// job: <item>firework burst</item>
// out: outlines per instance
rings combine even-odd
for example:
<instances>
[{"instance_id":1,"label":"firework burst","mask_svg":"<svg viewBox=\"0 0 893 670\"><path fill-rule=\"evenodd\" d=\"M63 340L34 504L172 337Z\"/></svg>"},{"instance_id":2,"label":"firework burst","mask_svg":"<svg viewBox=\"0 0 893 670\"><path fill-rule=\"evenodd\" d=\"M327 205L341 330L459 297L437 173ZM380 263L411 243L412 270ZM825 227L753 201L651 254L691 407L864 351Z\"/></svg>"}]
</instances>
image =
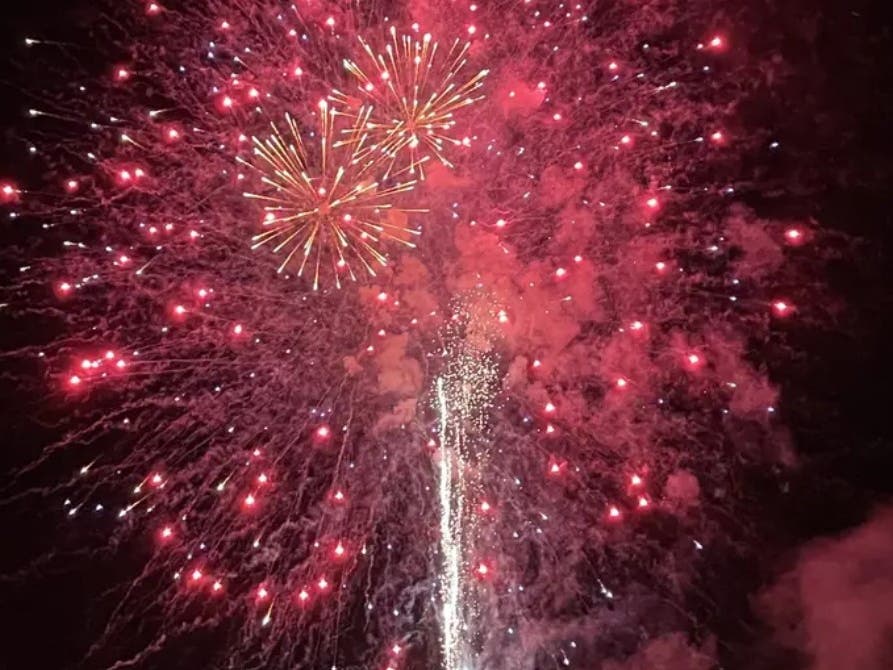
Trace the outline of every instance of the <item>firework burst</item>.
<instances>
[{"instance_id":1,"label":"firework burst","mask_svg":"<svg viewBox=\"0 0 893 670\"><path fill-rule=\"evenodd\" d=\"M37 107L28 111L19 175L0 175L0 213L8 220L0 303L9 362L12 474L0 487L0 508L21 517L26 533L9 532L16 585L55 571L92 585L75 611L97 610L62 663L33 647L15 667L71 667L80 647L90 648L82 667L161 667L172 657L189 667L517 670L605 665L604 650L626 648L630 630L677 630L696 638L712 629L696 588L740 540L752 498L731 479L759 453L780 453L776 389L750 353L770 344L816 303L797 281L820 237L818 226L782 226L746 213L730 183L757 189L750 158L782 152L773 134L728 117L764 86L747 76L778 69L727 54L735 34L704 33L716 10L710 2L615 3L590 16L590 7L533 3L299 3L287 9L279 0L213 0L184 10L109 2L109 17L81 38L91 55L96 34L122 35L113 52L134 55L102 78L55 67L69 52L31 39L22 46L54 67L25 74ZM416 246L416 206L429 206L430 233L417 252L392 260L385 252ZM422 32L400 35L389 23L410 17L451 38L440 44ZM461 153L461 175L424 175L422 167L455 159ZM66 640L42 615L29 620L26 607L19 624ZM246 248L252 234L258 254L278 252L279 277ZM466 143L456 122L473 107L481 112ZM310 294L377 274L374 286ZM31 540L45 535L53 544L34 557ZM41 588L35 603L59 596ZM493 72L470 68L479 56Z\"/></svg>"},{"instance_id":2,"label":"firework burst","mask_svg":"<svg viewBox=\"0 0 893 670\"><path fill-rule=\"evenodd\" d=\"M417 182L413 179L399 181L400 173L392 173L384 184L376 175L381 154L363 127L368 123L369 110L360 113L345 139L336 139L335 114L326 101L319 103L319 132L316 146L306 147L294 118L286 114L286 129L284 133L273 123L271 134L265 138L253 137L255 163L239 160L259 173L263 184L272 189L267 193L245 193L246 197L264 202L264 231L252 237L252 249L269 244L275 253L284 252L285 258L279 266L279 273L295 266L297 275L311 274L314 290L318 289L323 268L331 267L336 286L340 288L342 274L357 280L354 261L369 275L375 276L375 265L387 266L387 258L381 247L386 240L414 248L413 238L421 233L405 223L407 213L425 210L400 208L394 204L394 197L412 190Z\"/></svg>"},{"instance_id":3,"label":"firework burst","mask_svg":"<svg viewBox=\"0 0 893 670\"><path fill-rule=\"evenodd\" d=\"M390 31L391 41L378 54L363 37L358 38L365 56L363 64L346 59L343 66L355 80L359 96L372 106L363 105L353 114L356 119L368 114L365 127L389 162L389 171L394 169L401 154L408 153L407 169L412 173L418 172L424 180L423 159L427 156L433 156L446 166L453 166L445 154L446 146L462 144L449 133L455 126L454 112L483 98L478 93L489 70L483 69L463 81L462 74L466 64L470 44L456 40L445 50L427 33L420 40L410 35L399 35L393 26ZM334 89L332 99L349 106L352 100L348 93Z\"/></svg>"}]
</instances>

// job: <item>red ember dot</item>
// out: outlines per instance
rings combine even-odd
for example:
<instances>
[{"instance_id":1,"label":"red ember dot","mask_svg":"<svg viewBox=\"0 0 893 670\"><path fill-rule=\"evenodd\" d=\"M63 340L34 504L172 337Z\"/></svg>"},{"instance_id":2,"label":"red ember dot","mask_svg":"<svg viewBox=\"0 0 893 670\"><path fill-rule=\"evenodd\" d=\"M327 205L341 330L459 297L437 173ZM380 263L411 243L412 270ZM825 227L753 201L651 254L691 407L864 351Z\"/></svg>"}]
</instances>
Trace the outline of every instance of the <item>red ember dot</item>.
<instances>
[{"instance_id":1,"label":"red ember dot","mask_svg":"<svg viewBox=\"0 0 893 670\"><path fill-rule=\"evenodd\" d=\"M17 189L13 184L9 183L3 183L0 187L0 194L2 194L2 200L5 202L9 202L15 199L17 193Z\"/></svg>"},{"instance_id":2,"label":"red ember dot","mask_svg":"<svg viewBox=\"0 0 893 670\"><path fill-rule=\"evenodd\" d=\"M779 300L772 303L773 310L776 315L781 316L786 316L791 313L793 309L792 305L784 301Z\"/></svg>"},{"instance_id":3,"label":"red ember dot","mask_svg":"<svg viewBox=\"0 0 893 670\"><path fill-rule=\"evenodd\" d=\"M805 240L805 236L802 230L795 227L791 227L786 230L784 234L786 240L788 244L793 245L797 245L802 244Z\"/></svg>"}]
</instances>

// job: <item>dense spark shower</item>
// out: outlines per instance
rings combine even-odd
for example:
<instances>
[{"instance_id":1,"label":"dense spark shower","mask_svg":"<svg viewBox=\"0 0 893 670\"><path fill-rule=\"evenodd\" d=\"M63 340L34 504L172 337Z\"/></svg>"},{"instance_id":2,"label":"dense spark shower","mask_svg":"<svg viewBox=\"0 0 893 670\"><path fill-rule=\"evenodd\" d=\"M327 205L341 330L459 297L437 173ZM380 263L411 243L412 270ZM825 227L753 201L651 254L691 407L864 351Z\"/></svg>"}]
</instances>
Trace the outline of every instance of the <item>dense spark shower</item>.
<instances>
[{"instance_id":1,"label":"dense spark shower","mask_svg":"<svg viewBox=\"0 0 893 670\"><path fill-rule=\"evenodd\" d=\"M475 571L473 551L477 545L478 536L473 499L479 497L484 484L474 473L486 469L490 457L486 423L494 407L499 373L492 354L492 312L475 324L475 308L467 299L459 302L454 312L459 315L461 330L453 322L447 332L443 355L445 360L444 373L435 380L435 403L440 451L437 478L439 510L440 550L441 647L443 670L462 670L473 666L473 639L481 634L476 621L481 612L475 600L473 578ZM486 562L477 565L477 576L481 578L481 567L487 571Z\"/></svg>"},{"instance_id":2,"label":"dense spark shower","mask_svg":"<svg viewBox=\"0 0 893 670\"><path fill-rule=\"evenodd\" d=\"M0 179L0 204L23 239L8 247L0 309L27 338L8 347L28 416L46 439L39 454L24 454L0 502L44 511L66 527L45 559L75 571L97 565L100 606L80 659L86 667L158 667L170 657L204 668L427 670L586 668L624 648L629 633L709 630L710 607L691 607L707 551L739 533L747 506L734 494L737 467L772 468L786 456L774 387L753 352L809 313L810 297L798 265L822 239L816 226L760 219L738 199L738 189L758 189L746 166L771 160L784 150L769 128L747 127L736 107L764 82L736 49L736 28L717 21L707 0L567 5L542 1L460 5L444 0L381 3L196 0L182 9L114 3L83 40L110 67L104 80L80 71L65 44L29 37L30 67L46 73L25 120L21 150L33 173Z\"/></svg>"}]
</instances>

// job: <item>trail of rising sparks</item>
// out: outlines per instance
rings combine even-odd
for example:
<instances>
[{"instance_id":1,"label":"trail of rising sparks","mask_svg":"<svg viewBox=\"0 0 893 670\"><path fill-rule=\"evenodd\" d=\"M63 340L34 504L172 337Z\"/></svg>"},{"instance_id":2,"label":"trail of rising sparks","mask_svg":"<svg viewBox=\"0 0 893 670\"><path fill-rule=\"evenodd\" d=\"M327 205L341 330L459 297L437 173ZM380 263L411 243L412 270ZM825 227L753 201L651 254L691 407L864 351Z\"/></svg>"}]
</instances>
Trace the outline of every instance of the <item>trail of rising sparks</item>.
<instances>
[{"instance_id":1,"label":"trail of rising sparks","mask_svg":"<svg viewBox=\"0 0 893 670\"><path fill-rule=\"evenodd\" d=\"M447 670L457 670L460 666L463 646L460 642L462 631L461 593L462 547L462 531L461 516L463 499L461 488L454 485L453 456L455 449L450 445L448 428L449 412L448 402L444 386L444 378L440 376L437 380L437 395L440 420L440 443L442 447L442 455L438 472L439 479L440 527L440 543L442 567L440 582L442 605L441 636L443 667Z\"/></svg>"},{"instance_id":2,"label":"trail of rising sparks","mask_svg":"<svg viewBox=\"0 0 893 670\"><path fill-rule=\"evenodd\" d=\"M344 60L344 68L356 81L359 99L369 101L373 109L363 104L357 112L342 112L358 118L366 114L365 130L373 137L378 149L389 161L388 173L393 170L400 154L408 153L407 169L413 174L418 166L420 178L424 179L423 160L428 156L434 156L445 165L452 166L445 154L445 144L458 145L462 142L448 133L457 124L453 116L458 110L479 100L484 96L476 95L489 71L484 69L462 81L461 73L466 64L470 44L455 40L448 49L441 49L428 33L419 40L411 35L398 35L395 27L390 27L391 42L385 45L383 53L378 53L360 36L364 62ZM331 98L349 109L356 106L354 98L338 89L332 91Z\"/></svg>"},{"instance_id":3,"label":"trail of rising sparks","mask_svg":"<svg viewBox=\"0 0 893 670\"><path fill-rule=\"evenodd\" d=\"M477 528L469 499L480 493L480 476L489 458L489 447L485 435L487 415L492 407L497 386L497 369L494 358L489 352L489 338L476 321L476 310L464 306L463 313L469 319L461 336L449 339L445 352L447 369L436 381L436 404L440 445L440 462L437 470L438 484L440 541L441 641L443 670L467 670L472 667L474 624L480 617L470 566L476 546Z\"/></svg>"},{"instance_id":4,"label":"trail of rising sparks","mask_svg":"<svg viewBox=\"0 0 893 670\"><path fill-rule=\"evenodd\" d=\"M416 246L412 239L420 233L405 223L406 213L426 211L396 207L393 198L414 188L416 180L398 181L399 173L391 175L392 184L386 185L379 180L381 153L363 128L368 120L368 111L361 112L345 139L336 139L335 115L325 100L319 103L319 125L318 146L306 147L296 123L291 116L286 116L287 133L283 134L273 123L270 136L264 139L253 137L256 163L241 162L260 174L262 183L273 190L270 194L244 193L246 197L264 202L264 225L267 229L253 238L252 249L272 243L274 252L285 251L285 258L277 270L281 273L294 263L297 267L296 274L302 277L306 269L312 273L314 291L319 288L321 273L330 264L335 284L340 289L342 272L357 280L351 261L356 260L369 275L376 276L374 265L387 266L387 258L381 247L384 241L393 241L408 247Z\"/></svg>"}]
</instances>

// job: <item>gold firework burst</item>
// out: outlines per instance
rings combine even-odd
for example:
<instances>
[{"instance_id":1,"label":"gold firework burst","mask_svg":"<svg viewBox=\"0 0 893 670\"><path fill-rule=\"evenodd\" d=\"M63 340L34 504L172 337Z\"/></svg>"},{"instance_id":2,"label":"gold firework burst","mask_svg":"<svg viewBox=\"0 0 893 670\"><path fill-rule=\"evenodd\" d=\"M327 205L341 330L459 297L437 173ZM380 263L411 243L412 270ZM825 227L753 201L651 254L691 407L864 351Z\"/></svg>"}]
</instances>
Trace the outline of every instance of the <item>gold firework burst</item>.
<instances>
[{"instance_id":1,"label":"gold firework burst","mask_svg":"<svg viewBox=\"0 0 893 670\"><path fill-rule=\"evenodd\" d=\"M385 45L383 53L377 53L361 36L359 40L365 57L362 65L350 60L344 60L344 67L356 81L360 100L368 101L372 108L371 113L364 103L352 117L370 115L365 127L380 151L386 156L391 171L401 153L408 152L407 168L412 174L418 169L422 180L425 176L421 165L426 157L434 156L445 165L453 167L445 154L445 146L462 144L448 133L455 125L454 112L484 97L474 95L482 86L488 70L483 70L466 79L461 75L466 64L470 44L455 40L450 48L443 48L427 33L420 40L410 35L399 35L393 26L390 31L391 41ZM331 98L349 109L354 100L345 92L333 90Z\"/></svg>"},{"instance_id":2,"label":"gold firework burst","mask_svg":"<svg viewBox=\"0 0 893 670\"><path fill-rule=\"evenodd\" d=\"M286 115L286 130L283 134L274 122L270 136L263 138L253 137L255 164L240 160L261 175L261 181L272 190L266 194L243 193L247 197L265 202L264 231L252 237L252 249L271 244L275 253L284 252L286 256L277 271L296 266L296 274L312 273L314 290L319 288L321 274L330 264L336 285L340 288L342 275L357 279L352 261L356 261L370 275L375 275L374 265L384 266L388 263L381 244L389 240L414 248L413 237L420 233L406 224L406 213L426 211L396 207L393 196L412 190L417 182L413 179L399 182L400 173L392 174L384 184L378 178L382 159L365 127L369 120L369 109L359 114L343 139L336 139L335 113L325 100L319 103L319 135L312 144L305 143L293 117Z\"/></svg>"}]
</instances>

